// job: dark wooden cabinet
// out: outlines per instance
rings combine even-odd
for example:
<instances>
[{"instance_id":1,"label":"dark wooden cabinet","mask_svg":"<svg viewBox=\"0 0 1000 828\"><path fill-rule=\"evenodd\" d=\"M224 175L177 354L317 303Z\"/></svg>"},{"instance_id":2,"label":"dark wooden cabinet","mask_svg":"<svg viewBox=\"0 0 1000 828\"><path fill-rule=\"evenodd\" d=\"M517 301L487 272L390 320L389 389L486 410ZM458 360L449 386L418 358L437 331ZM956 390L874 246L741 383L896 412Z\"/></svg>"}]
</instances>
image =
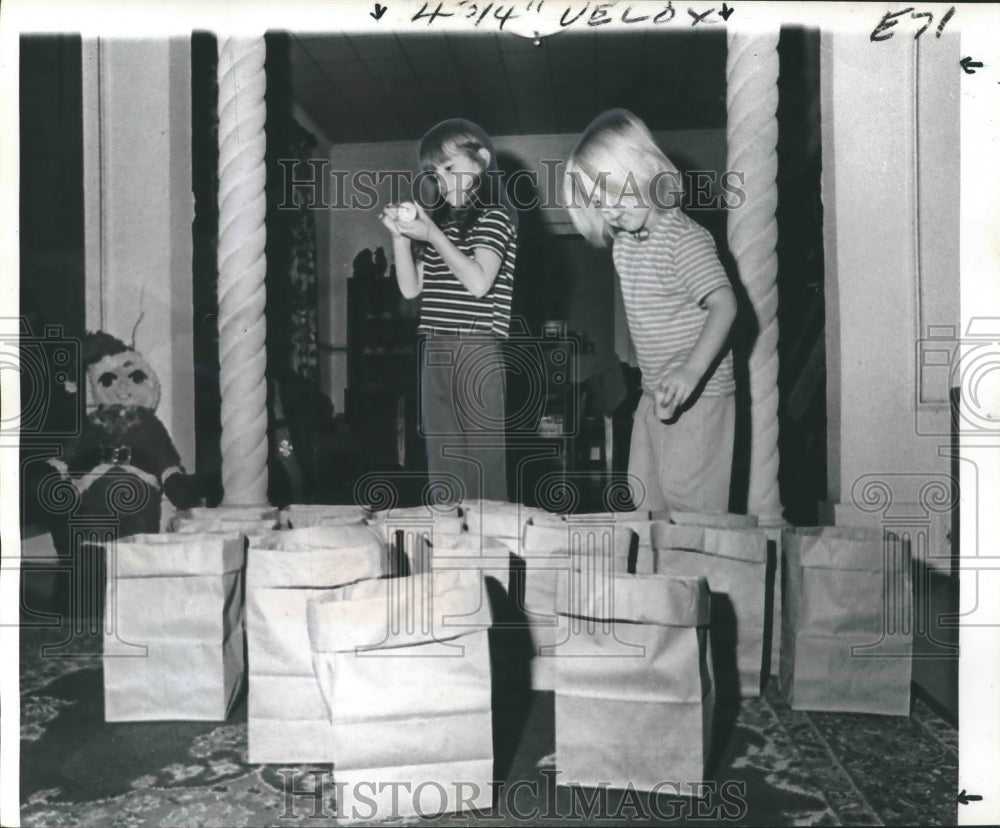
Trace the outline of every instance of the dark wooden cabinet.
<instances>
[{"instance_id":1,"label":"dark wooden cabinet","mask_svg":"<svg viewBox=\"0 0 1000 828\"><path fill-rule=\"evenodd\" d=\"M385 275L372 274L356 275L348 280L348 384L345 395L347 412L365 471L425 468L423 449L418 433L418 397L417 316L415 303L403 299L392 271Z\"/></svg>"}]
</instances>

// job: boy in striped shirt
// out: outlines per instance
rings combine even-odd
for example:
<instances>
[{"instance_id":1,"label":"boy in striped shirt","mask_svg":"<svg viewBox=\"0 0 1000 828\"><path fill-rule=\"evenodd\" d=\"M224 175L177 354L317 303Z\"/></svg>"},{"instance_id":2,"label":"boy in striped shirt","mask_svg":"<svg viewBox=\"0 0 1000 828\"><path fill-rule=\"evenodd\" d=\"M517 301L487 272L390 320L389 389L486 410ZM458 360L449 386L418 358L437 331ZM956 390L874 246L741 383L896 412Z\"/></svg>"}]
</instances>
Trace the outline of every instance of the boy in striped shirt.
<instances>
[{"instance_id":1,"label":"boy in striped shirt","mask_svg":"<svg viewBox=\"0 0 1000 828\"><path fill-rule=\"evenodd\" d=\"M656 144L644 123L626 110L612 110L597 117L583 133L568 160L564 182L570 215L577 229L595 246L611 245L631 335L642 374L643 396L635 413L629 457L630 484L636 509L718 512L728 511L735 414L733 365L727 342L737 308L735 296L709 233L661 195L665 184L674 184L672 196L679 195L680 174Z\"/></svg>"}]
</instances>

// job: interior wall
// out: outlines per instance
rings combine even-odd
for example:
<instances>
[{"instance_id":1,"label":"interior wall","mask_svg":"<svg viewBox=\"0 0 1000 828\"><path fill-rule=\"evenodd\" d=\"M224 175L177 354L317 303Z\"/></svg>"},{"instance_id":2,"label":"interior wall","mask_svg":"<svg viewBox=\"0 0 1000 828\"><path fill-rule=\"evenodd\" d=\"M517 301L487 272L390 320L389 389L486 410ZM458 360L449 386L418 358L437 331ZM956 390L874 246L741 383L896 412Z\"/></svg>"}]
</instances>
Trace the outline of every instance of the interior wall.
<instances>
[{"instance_id":1,"label":"interior wall","mask_svg":"<svg viewBox=\"0 0 1000 828\"><path fill-rule=\"evenodd\" d=\"M346 313L347 278L351 276L353 259L362 249L383 247L391 260L391 244L388 233L378 220L377 211L389 201L390 180L371 187L375 172L391 170L415 171L416 136L414 141L333 145L322 197L327 206L330 247L328 274L320 273L320 321L321 339L328 347L320 349L322 390L330 396L338 410L343 410L343 393L347 382ZM551 192L559 187L562 164L576 142L577 134L550 134L546 135L517 135L493 137L497 153L505 170L522 169L532 171L537 178L539 203L548 203ZM655 134L660 146L682 170L708 170L721 177L726 161L726 138L724 130L691 130ZM373 176L363 182L378 194L374 206L352 208L333 181L344 173L349 181L361 171L373 171ZM554 207L535 212L544 231L556 235L575 232L564 208ZM535 182L526 178L517 190L519 197L527 198ZM355 188L355 194L364 199L364 193ZM595 251L595 255L609 255L605 252Z\"/></svg>"},{"instance_id":2,"label":"interior wall","mask_svg":"<svg viewBox=\"0 0 1000 828\"><path fill-rule=\"evenodd\" d=\"M919 54L914 41L897 37L876 50L861 36L824 32L823 66L824 156L823 195L826 221L828 397L830 401L829 494L831 501L849 502L858 483L871 474L902 472L927 475L948 474L949 462L937 449L949 440L948 377L938 377L934 387L925 387L929 377L918 368L918 344L932 328L958 325L958 158L948 144L950 125L959 123L956 73L938 70L953 57L957 61L957 44L945 38Z\"/></svg>"},{"instance_id":3,"label":"interior wall","mask_svg":"<svg viewBox=\"0 0 1000 828\"><path fill-rule=\"evenodd\" d=\"M573 284L566 306L565 316L569 329L586 333L586 340L578 361L579 380L583 381L595 374L602 373L614 364L616 324L628 324L615 318L617 281L610 255L603 251L594 251L581 236L565 235L553 239L551 243L559 246L559 258ZM626 353L616 355L621 359L626 359Z\"/></svg>"},{"instance_id":4,"label":"interior wall","mask_svg":"<svg viewBox=\"0 0 1000 828\"><path fill-rule=\"evenodd\" d=\"M937 615L959 609L950 568L955 525L952 510L957 487L951 461L950 359L959 331L960 108L957 37L943 37L929 44L896 37L874 49L866 36L822 32L823 190L825 233L829 500L837 523L886 525L912 538L915 559L915 654L913 680L953 714L958 700L955 656L937 648L955 632L937 629ZM928 360L928 343L936 354Z\"/></svg>"},{"instance_id":5,"label":"interior wall","mask_svg":"<svg viewBox=\"0 0 1000 828\"><path fill-rule=\"evenodd\" d=\"M102 38L83 44L86 58L83 62L84 180L89 193L99 192L99 198L88 196L85 203L87 306L87 327L103 329L128 343L135 327L135 344L155 368L161 381L161 398L157 414L167 428L187 469L195 467L192 290L192 223L194 215L191 185L191 72L190 37L153 40Z\"/></svg>"}]
</instances>

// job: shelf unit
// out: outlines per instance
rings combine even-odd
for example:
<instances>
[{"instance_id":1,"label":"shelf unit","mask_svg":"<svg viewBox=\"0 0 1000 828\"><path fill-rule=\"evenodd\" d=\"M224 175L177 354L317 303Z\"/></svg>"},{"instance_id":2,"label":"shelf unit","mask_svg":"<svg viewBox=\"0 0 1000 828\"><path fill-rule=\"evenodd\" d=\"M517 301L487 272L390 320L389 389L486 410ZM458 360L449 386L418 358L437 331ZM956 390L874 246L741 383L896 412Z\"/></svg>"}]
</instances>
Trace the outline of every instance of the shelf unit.
<instances>
[{"instance_id":1,"label":"shelf unit","mask_svg":"<svg viewBox=\"0 0 1000 828\"><path fill-rule=\"evenodd\" d=\"M406 313L406 304L391 273L384 275L365 275L349 278L347 291L348 381L345 397L347 413L366 471L424 468L423 449L417 433L418 403L417 319L415 314Z\"/></svg>"}]
</instances>

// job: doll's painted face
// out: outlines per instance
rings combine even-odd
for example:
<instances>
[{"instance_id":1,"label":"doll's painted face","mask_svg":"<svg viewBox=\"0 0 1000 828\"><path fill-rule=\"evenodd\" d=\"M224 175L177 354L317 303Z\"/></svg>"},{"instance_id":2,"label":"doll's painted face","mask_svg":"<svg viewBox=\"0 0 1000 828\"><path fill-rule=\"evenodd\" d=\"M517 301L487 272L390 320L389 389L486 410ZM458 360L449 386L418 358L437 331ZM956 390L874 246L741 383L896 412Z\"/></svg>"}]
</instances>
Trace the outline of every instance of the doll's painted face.
<instances>
[{"instance_id":1,"label":"doll's painted face","mask_svg":"<svg viewBox=\"0 0 1000 828\"><path fill-rule=\"evenodd\" d=\"M160 395L160 387L157 375L142 355L134 351L126 351L121 353L105 356L99 361L87 367L88 373L90 397L87 403L91 406L103 405L107 406L118 405L129 407L140 407L155 410L158 404Z\"/></svg>"}]
</instances>

